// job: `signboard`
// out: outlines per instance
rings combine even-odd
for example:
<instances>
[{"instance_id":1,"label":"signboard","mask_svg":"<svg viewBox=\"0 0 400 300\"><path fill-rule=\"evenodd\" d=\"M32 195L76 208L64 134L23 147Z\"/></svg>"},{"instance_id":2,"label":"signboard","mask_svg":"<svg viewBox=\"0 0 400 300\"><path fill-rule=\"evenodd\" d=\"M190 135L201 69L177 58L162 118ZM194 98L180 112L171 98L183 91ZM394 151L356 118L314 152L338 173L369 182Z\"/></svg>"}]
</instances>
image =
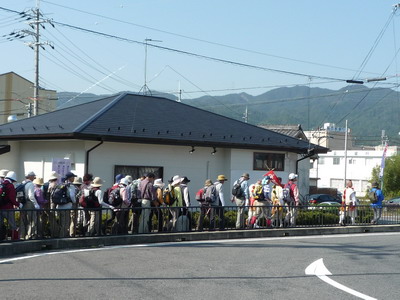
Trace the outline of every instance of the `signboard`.
<instances>
[{"instance_id":1,"label":"signboard","mask_svg":"<svg viewBox=\"0 0 400 300\"><path fill-rule=\"evenodd\" d=\"M55 171L61 178L65 177L65 174L71 170L71 161L68 159L53 158L52 161L52 171Z\"/></svg>"}]
</instances>

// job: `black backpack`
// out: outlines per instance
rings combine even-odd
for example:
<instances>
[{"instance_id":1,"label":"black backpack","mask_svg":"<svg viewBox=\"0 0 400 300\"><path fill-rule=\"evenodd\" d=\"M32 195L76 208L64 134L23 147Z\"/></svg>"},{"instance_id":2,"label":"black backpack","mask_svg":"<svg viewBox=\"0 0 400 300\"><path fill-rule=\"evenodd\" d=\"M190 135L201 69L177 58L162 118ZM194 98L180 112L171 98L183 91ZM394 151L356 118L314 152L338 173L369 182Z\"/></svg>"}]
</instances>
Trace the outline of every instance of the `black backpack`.
<instances>
[{"instance_id":1,"label":"black backpack","mask_svg":"<svg viewBox=\"0 0 400 300\"><path fill-rule=\"evenodd\" d=\"M25 187L28 182L24 182L26 183L20 184L18 185L15 190L16 190L16 198L19 203L24 204L26 203Z\"/></svg>"},{"instance_id":2,"label":"black backpack","mask_svg":"<svg viewBox=\"0 0 400 300\"><path fill-rule=\"evenodd\" d=\"M238 198L242 198L244 195L243 191L241 187L241 185L242 181L240 179L233 185L232 190L232 195Z\"/></svg>"},{"instance_id":3,"label":"black backpack","mask_svg":"<svg viewBox=\"0 0 400 300\"><path fill-rule=\"evenodd\" d=\"M51 195L51 199L54 204L61 205L71 202L68 191L68 186L65 184L58 184L53 190Z\"/></svg>"},{"instance_id":4,"label":"black backpack","mask_svg":"<svg viewBox=\"0 0 400 300\"><path fill-rule=\"evenodd\" d=\"M91 189L89 192L88 196L84 196L83 198L86 205L86 208L96 208L100 207L100 204L98 198L95 194L96 190Z\"/></svg>"},{"instance_id":5,"label":"black backpack","mask_svg":"<svg viewBox=\"0 0 400 300\"><path fill-rule=\"evenodd\" d=\"M4 183L0 183L0 206L6 205L9 201L10 200L6 199L6 184Z\"/></svg>"},{"instance_id":6,"label":"black backpack","mask_svg":"<svg viewBox=\"0 0 400 300\"><path fill-rule=\"evenodd\" d=\"M109 190L108 199L108 203L113 206L116 207L121 205L123 201L121 196L120 193L120 188L118 187L119 188L115 188L110 191Z\"/></svg>"}]
</instances>

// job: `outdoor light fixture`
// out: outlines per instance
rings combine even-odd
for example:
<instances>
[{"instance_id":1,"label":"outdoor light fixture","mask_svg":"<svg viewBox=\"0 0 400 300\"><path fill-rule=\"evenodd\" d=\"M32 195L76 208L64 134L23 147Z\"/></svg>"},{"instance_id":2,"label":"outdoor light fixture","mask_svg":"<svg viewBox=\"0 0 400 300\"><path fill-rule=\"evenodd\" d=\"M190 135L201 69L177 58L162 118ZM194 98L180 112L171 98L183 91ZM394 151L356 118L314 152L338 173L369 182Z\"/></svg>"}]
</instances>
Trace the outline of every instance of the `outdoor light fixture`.
<instances>
[{"instance_id":1,"label":"outdoor light fixture","mask_svg":"<svg viewBox=\"0 0 400 300\"><path fill-rule=\"evenodd\" d=\"M190 154L194 154L193 153L195 150L194 146L192 146L192 148L189 152Z\"/></svg>"},{"instance_id":2,"label":"outdoor light fixture","mask_svg":"<svg viewBox=\"0 0 400 300\"><path fill-rule=\"evenodd\" d=\"M64 159L68 160L71 159L72 154L71 153L67 153L66 155L65 153Z\"/></svg>"},{"instance_id":3,"label":"outdoor light fixture","mask_svg":"<svg viewBox=\"0 0 400 300\"><path fill-rule=\"evenodd\" d=\"M213 154L214 156L217 151L215 147L213 147L213 151L211 152L212 156Z\"/></svg>"}]
</instances>

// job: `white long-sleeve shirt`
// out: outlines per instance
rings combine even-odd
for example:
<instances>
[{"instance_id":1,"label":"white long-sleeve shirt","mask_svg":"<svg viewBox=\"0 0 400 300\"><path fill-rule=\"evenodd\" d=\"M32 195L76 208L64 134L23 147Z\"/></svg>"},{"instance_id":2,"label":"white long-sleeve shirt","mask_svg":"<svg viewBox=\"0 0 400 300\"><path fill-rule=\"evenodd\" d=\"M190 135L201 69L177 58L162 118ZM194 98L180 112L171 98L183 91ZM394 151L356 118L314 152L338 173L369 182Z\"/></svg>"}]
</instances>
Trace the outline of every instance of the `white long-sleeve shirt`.
<instances>
[{"instance_id":1,"label":"white long-sleeve shirt","mask_svg":"<svg viewBox=\"0 0 400 300\"><path fill-rule=\"evenodd\" d=\"M183 197L184 202L185 200L186 207L189 207L190 205L190 199L188 186L185 184L181 184L180 186Z\"/></svg>"},{"instance_id":2,"label":"white long-sleeve shirt","mask_svg":"<svg viewBox=\"0 0 400 300\"><path fill-rule=\"evenodd\" d=\"M34 186L33 182L29 179L27 179L23 181L22 184L25 184L24 190L25 192L25 198L33 203L35 207L38 207L38 205L37 201L35 197Z\"/></svg>"},{"instance_id":3,"label":"white long-sleeve shirt","mask_svg":"<svg viewBox=\"0 0 400 300\"><path fill-rule=\"evenodd\" d=\"M217 196L221 202L221 206L225 206L225 203L223 191L223 184L220 182L218 181L214 183L214 184L216 188Z\"/></svg>"}]
</instances>

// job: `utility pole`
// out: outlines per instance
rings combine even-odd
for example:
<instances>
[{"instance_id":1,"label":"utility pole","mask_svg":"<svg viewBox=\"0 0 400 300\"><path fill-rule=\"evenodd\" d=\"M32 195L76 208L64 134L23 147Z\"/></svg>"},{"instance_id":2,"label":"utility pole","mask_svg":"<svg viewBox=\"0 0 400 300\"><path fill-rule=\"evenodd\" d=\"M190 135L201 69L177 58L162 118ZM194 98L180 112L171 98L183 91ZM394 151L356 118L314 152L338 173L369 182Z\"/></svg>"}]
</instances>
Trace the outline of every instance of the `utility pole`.
<instances>
[{"instance_id":1,"label":"utility pole","mask_svg":"<svg viewBox=\"0 0 400 300\"><path fill-rule=\"evenodd\" d=\"M344 167L344 187L346 187L346 183L347 177L346 179L347 173L347 151L348 133L348 120L346 120L345 131L345 145L344 158L345 162Z\"/></svg>"},{"instance_id":2,"label":"utility pole","mask_svg":"<svg viewBox=\"0 0 400 300\"><path fill-rule=\"evenodd\" d=\"M181 102L182 98L182 91L180 81L178 83L178 98L177 102Z\"/></svg>"},{"instance_id":3,"label":"utility pole","mask_svg":"<svg viewBox=\"0 0 400 300\"><path fill-rule=\"evenodd\" d=\"M40 0L36 0L36 8L30 10L30 12L25 12L19 13L27 19L27 23L33 30L21 30L17 32L12 32L9 36L8 40L18 39L22 39L29 36L33 38L32 42L24 43L34 50L34 56L35 74L33 90L33 116L38 115L39 111L39 101L40 97L39 92L40 87L39 78L39 49L41 48L45 51L44 45L47 45L54 49L54 46L49 41L40 42L40 27L45 28L43 23L49 23L53 27L55 26L50 19L43 19L39 7ZM32 108L30 105L28 108L28 117L32 115Z\"/></svg>"},{"instance_id":4,"label":"utility pole","mask_svg":"<svg viewBox=\"0 0 400 300\"><path fill-rule=\"evenodd\" d=\"M36 15L35 24L35 36L34 34L35 40L34 45L35 57L35 72L34 91L34 95L33 99L34 103L34 107L33 112L35 116L38 115L39 111L39 102L38 104L39 96L39 54L40 36L39 32L40 16L39 4L39 0L37 0L37 2L35 10L35 17Z\"/></svg>"},{"instance_id":5,"label":"utility pole","mask_svg":"<svg viewBox=\"0 0 400 300\"><path fill-rule=\"evenodd\" d=\"M248 123L248 107L246 104L246 106L243 118L245 123Z\"/></svg>"}]
</instances>

